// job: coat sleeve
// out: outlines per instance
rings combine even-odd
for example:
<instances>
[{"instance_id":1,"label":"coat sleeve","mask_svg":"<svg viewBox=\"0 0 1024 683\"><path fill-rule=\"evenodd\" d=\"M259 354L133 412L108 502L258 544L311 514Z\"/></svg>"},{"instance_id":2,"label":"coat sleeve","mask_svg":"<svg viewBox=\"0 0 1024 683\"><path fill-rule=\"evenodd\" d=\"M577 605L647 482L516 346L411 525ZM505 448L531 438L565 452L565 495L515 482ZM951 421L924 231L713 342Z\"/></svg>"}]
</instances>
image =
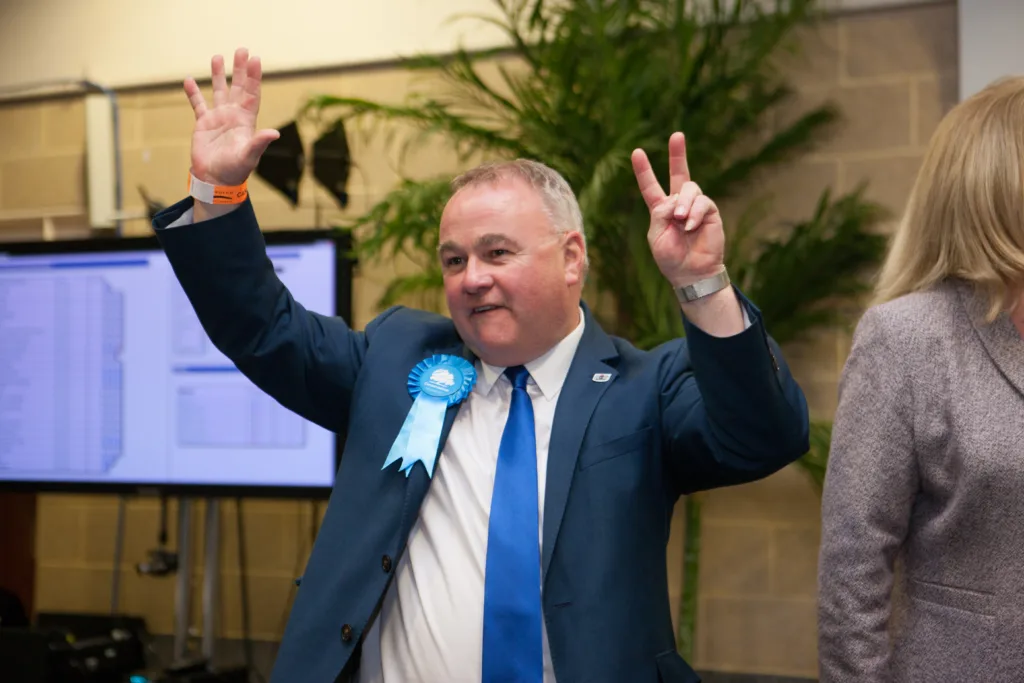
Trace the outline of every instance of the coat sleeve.
<instances>
[{"instance_id":1,"label":"coat sleeve","mask_svg":"<svg viewBox=\"0 0 1024 683\"><path fill-rule=\"evenodd\" d=\"M822 500L822 535L819 560L819 658L821 683L885 683L891 680L888 626L890 620L895 556L907 533L912 505L919 487L913 432L914 394L906 364L905 348L892 342L893 330L876 308L868 310L859 323L840 385L840 398L833 428L833 438Z\"/></svg>"},{"instance_id":2,"label":"coat sleeve","mask_svg":"<svg viewBox=\"0 0 1024 683\"><path fill-rule=\"evenodd\" d=\"M686 321L686 339L666 361L663 369L660 397L666 470L676 495L756 480L775 472L808 452L809 416L803 392L793 378L779 348L766 332L760 313L741 293L737 293L752 323L745 331L731 337L717 339Z\"/></svg>"},{"instance_id":3,"label":"coat sleeve","mask_svg":"<svg viewBox=\"0 0 1024 683\"><path fill-rule=\"evenodd\" d=\"M346 429L353 388L374 329L387 314L383 314L363 332L354 332L342 318L311 312L293 297L274 271L250 201L225 216L195 224L177 225L192 201L184 200L154 217L154 229L177 278L214 346L260 389L296 414L331 431L343 433Z\"/></svg>"}]
</instances>

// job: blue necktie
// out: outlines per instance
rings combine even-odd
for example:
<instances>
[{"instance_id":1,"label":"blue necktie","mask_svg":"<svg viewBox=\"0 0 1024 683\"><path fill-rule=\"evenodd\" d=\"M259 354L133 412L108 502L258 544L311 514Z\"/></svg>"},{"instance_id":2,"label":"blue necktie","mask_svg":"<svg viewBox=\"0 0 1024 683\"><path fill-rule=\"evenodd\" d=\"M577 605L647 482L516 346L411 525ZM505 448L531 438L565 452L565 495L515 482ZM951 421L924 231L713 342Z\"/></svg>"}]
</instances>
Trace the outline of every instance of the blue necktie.
<instances>
[{"instance_id":1,"label":"blue necktie","mask_svg":"<svg viewBox=\"0 0 1024 683\"><path fill-rule=\"evenodd\" d=\"M529 373L522 365L505 370L513 386L510 410L500 444L490 512L485 576L482 683L543 683L543 672L540 551L538 533L538 493L536 448L533 407L525 386Z\"/></svg>"}]
</instances>

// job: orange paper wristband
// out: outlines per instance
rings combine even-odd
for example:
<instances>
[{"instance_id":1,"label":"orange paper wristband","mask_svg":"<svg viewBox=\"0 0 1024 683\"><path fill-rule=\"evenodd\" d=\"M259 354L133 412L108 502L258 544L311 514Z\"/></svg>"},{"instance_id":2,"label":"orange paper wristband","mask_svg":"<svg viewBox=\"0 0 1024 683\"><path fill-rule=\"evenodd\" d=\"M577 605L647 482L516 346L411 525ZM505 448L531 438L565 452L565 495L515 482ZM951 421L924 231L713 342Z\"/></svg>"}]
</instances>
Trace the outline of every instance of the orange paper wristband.
<instances>
[{"instance_id":1,"label":"orange paper wristband","mask_svg":"<svg viewBox=\"0 0 1024 683\"><path fill-rule=\"evenodd\" d=\"M243 203L247 197L247 180L238 186L224 186L216 185L202 181L189 172L188 181L188 194L204 203L226 205Z\"/></svg>"}]
</instances>

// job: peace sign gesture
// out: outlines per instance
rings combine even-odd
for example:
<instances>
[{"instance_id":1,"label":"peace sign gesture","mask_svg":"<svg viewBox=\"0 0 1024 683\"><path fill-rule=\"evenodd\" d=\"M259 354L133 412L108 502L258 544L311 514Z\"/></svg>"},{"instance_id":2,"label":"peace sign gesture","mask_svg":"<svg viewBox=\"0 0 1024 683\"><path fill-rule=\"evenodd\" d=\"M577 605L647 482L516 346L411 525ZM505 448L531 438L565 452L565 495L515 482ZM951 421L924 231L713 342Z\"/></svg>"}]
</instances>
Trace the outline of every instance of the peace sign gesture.
<instances>
[{"instance_id":1,"label":"peace sign gesture","mask_svg":"<svg viewBox=\"0 0 1024 683\"><path fill-rule=\"evenodd\" d=\"M648 239L651 250L659 269L674 287L682 287L716 274L722 270L724 257L724 234L721 216L715 203L701 192L700 186L690 180L684 135L678 131L669 138L669 155L670 191L666 194L659 182L644 151L640 149L633 150L631 160L639 187L651 216Z\"/></svg>"},{"instance_id":2,"label":"peace sign gesture","mask_svg":"<svg viewBox=\"0 0 1024 683\"><path fill-rule=\"evenodd\" d=\"M194 111L196 121L192 138L191 155L192 173L201 180L216 185L235 186L244 182L256 167L261 156L269 144L279 137L278 131L272 129L256 130L256 121L260 103L262 72L261 63L258 57L250 57L246 49L240 47L235 53L230 89L227 84L223 56L217 55L211 59L211 72L213 92L213 107L208 107L196 82L190 77L184 83L184 90Z\"/></svg>"}]
</instances>

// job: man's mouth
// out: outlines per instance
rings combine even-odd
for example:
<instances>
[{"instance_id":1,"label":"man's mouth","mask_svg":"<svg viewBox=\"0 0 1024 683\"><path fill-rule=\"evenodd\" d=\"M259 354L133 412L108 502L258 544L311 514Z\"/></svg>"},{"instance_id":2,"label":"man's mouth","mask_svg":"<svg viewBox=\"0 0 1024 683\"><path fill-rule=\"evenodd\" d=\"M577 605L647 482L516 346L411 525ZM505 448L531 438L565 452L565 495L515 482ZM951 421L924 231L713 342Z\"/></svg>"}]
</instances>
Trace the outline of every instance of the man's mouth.
<instances>
[{"instance_id":1,"label":"man's mouth","mask_svg":"<svg viewBox=\"0 0 1024 683\"><path fill-rule=\"evenodd\" d=\"M503 307L495 305L488 305L486 306L481 306L475 307L471 310L471 314L475 315L490 312Z\"/></svg>"}]
</instances>

